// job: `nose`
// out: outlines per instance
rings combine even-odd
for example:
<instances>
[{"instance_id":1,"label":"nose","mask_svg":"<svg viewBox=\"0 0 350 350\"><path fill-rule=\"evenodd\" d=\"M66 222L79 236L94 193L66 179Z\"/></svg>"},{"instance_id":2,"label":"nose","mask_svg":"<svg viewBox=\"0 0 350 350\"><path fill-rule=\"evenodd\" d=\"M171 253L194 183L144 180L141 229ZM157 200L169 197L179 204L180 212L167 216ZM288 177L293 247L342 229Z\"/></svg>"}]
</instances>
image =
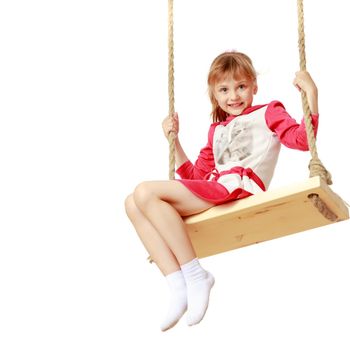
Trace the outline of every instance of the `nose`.
<instances>
[{"instance_id":1,"label":"nose","mask_svg":"<svg viewBox=\"0 0 350 350\"><path fill-rule=\"evenodd\" d=\"M233 101L237 100L238 96L238 95L233 89L231 92L230 90L229 99L229 100L233 100Z\"/></svg>"}]
</instances>

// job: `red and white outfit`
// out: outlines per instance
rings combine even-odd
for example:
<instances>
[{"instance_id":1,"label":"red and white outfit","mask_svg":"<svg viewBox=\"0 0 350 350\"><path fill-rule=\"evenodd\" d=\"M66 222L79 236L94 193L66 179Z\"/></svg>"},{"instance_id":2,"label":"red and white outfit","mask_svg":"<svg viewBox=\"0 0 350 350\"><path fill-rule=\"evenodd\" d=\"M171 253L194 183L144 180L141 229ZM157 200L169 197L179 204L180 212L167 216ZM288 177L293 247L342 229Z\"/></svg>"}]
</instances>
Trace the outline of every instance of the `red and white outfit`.
<instances>
[{"instance_id":1,"label":"red and white outfit","mask_svg":"<svg viewBox=\"0 0 350 350\"><path fill-rule=\"evenodd\" d=\"M266 190L272 178L280 150L281 143L289 148L307 151L308 146L304 120L299 124L289 115L282 104L276 100L268 104L249 107L240 116L228 116L226 121L211 124L208 136L208 143L200 152L197 160L194 165L188 160L177 169L177 173L182 178L178 180L199 197L214 204L220 204L225 202L243 198ZM312 115L312 122L316 136L318 125L318 115Z\"/></svg>"}]
</instances>

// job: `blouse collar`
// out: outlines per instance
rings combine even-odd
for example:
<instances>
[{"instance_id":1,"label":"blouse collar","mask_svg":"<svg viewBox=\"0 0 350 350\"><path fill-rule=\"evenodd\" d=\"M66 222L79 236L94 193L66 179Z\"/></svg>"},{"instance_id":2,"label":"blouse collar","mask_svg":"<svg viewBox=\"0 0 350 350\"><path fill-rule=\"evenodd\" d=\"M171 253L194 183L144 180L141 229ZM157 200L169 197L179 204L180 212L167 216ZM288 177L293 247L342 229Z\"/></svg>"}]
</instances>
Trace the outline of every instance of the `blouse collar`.
<instances>
[{"instance_id":1,"label":"blouse collar","mask_svg":"<svg viewBox=\"0 0 350 350\"><path fill-rule=\"evenodd\" d=\"M263 105L259 105L247 107L241 114L237 115L229 115L224 123L230 122L231 121L237 117L248 114L252 113L252 112L265 106L267 105L265 104Z\"/></svg>"}]
</instances>

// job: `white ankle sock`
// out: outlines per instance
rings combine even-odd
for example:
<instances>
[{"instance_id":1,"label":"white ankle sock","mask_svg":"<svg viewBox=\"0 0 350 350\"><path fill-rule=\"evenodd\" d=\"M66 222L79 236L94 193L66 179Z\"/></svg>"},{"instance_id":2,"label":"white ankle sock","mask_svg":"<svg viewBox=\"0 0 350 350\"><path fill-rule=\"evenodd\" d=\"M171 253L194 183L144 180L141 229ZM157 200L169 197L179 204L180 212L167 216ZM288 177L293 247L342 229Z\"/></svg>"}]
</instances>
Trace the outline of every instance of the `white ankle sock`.
<instances>
[{"instance_id":1,"label":"white ankle sock","mask_svg":"<svg viewBox=\"0 0 350 350\"><path fill-rule=\"evenodd\" d=\"M173 327L179 320L187 310L187 296L185 279L181 270L179 270L166 276L165 276L170 289L170 301L168 310L166 315L161 325L161 330L165 331Z\"/></svg>"},{"instance_id":2,"label":"white ankle sock","mask_svg":"<svg viewBox=\"0 0 350 350\"><path fill-rule=\"evenodd\" d=\"M196 324L200 322L204 316L208 306L210 293L212 287L215 281L213 276L207 271L202 268L197 258L196 258L191 261L181 266L182 271L186 282L187 288L187 300L188 304L187 321L188 325L191 326Z\"/></svg>"}]
</instances>

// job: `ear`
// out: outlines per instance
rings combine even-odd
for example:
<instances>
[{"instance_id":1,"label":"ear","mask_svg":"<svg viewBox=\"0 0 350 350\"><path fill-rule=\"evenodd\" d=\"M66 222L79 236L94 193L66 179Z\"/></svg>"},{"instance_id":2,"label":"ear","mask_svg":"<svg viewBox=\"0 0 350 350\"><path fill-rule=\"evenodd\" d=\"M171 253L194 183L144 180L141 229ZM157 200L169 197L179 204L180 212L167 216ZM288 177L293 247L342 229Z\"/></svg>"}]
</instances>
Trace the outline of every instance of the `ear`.
<instances>
[{"instance_id":1,"label":"ear","mask_svg":"<svg viewBox=\"0 0 350 350\"><path fill-rule=\"evenodd\" d=\"M254 85L253 91L254 95L257 94L258 90L258 86L256 82Z\"/></svg>"}]
</instances>

